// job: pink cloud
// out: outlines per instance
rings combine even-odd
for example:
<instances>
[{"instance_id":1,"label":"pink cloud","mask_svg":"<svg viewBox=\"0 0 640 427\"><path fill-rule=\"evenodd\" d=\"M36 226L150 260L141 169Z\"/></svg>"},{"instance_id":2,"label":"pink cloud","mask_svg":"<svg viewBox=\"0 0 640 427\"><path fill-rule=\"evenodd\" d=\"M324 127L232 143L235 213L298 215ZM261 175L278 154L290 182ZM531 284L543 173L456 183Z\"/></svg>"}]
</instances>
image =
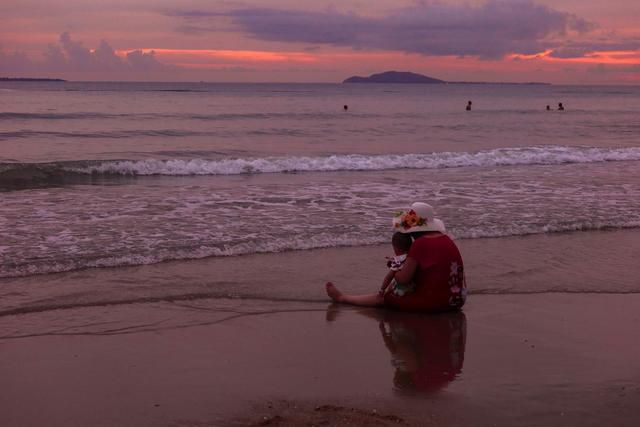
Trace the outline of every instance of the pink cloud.
<instances>
[{"instance_id":1,"label":"pink cloud","mask_svg":"<svg viewBox=\"0 0 640 427\"><path fill-rule=\"evenodd\" d=\"M133 50L121 56L105 41L101 41L98 47L94 49L90 49L84 46L82 42L73 40L70 34L66 32L61 34L57 44L50 44L42 59L34 59L21 52L6 52L0 49L0 72L6 73L35 72L45 73L52 72L133 72L155 70L160 71L170 69L167 65L160 63L156 58L154 51L144 52L140 50Z\"/></svg>"}]
</instances>

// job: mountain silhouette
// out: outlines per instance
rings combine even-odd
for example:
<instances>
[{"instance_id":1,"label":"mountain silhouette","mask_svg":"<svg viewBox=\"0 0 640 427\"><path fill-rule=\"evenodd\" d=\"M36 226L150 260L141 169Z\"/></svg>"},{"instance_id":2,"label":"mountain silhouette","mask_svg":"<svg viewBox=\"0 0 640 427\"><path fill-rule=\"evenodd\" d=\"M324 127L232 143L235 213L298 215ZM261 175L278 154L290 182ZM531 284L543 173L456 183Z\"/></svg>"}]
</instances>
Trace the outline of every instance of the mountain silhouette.
<instances>
[{"instance_id":1,"label":"mountain silhouette","mask_svg":"<svg viewBox=\"0 0 640 427\"><path fill-rule=\"evenodd\" d=\"M373 74L368 77L354 76L350 77L343 81L343 83L398 83L421 84L442 84L447 82L420 74L409 72L388 71L383 73Z\"/></svg>"}]
</instances>

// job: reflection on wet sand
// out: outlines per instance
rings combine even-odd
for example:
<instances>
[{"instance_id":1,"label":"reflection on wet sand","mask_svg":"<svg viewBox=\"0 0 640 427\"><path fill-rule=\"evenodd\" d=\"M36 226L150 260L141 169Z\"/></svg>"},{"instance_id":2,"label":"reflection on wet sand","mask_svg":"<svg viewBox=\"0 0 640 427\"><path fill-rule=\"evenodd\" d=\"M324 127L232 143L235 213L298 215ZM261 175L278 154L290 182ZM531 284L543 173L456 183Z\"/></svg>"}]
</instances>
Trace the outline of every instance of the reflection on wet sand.
<instances>
[{"instance_id":1,"label":"reflection on wet sand","mask_svg":"<svg viewBox=\"0 0 640 427\"><path fill-rule=\"evenodd\" d=\"M376 320L384 342L391 355L391 363L394 369L393 384L395 389L400 392L423 394L431 394L442 390L460 374L463 368L466 339L466 317L462 311L437 314L409 313L368 309L357 309L359 313ZM327 312L327 321L334 321L340 308L332 305Z\"/></svg>"},{"instance_id":2,"label":"reflection on wet sand","mask_svg":"<svg viewBox=\"0 0 640 427\"><path fill-rule=\"evenodd\" d=\"M396 389L400 391L413 391L423 393L431 393L436 392L444 388L459 375L463 367L466 338L466 319L463 312L427 315L423 314L392 312L386 312L379 324L383 339L391 354L391 360L395 370L393 382Z\"/></svg>"}]
</instances>

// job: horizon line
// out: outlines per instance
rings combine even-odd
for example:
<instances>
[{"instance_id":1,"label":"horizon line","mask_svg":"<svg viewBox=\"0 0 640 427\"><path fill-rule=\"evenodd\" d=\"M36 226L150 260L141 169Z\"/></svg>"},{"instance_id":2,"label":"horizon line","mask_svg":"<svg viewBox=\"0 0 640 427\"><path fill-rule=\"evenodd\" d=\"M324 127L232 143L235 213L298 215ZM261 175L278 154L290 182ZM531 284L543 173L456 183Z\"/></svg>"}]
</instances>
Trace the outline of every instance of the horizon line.
<instances>
[{"instance_id":1,"label":"horizon line","mask_svg":"<svg viewBox=\"0 0 640 427\"><path fill-rule=\"evenodd\" d=\"M483 81L443 81L443 83L378 83L374 82L360 83L346 83L343 81L330 82L308 81L239 81L216 81L194 80L96 80L92 79L86 80L72 80L56 77L20 77L0 76L0 83L5 82L26 82L75 83L185 83L208 84L306 84L329 85L356 85L360 86L379 85L408 86L431 86L454 85L523 85L566 86L615 86L640 87L639 83L623 83L617 82L612 84L600 83L566 83L536 82Z\"/></svg>"}]
</instances>

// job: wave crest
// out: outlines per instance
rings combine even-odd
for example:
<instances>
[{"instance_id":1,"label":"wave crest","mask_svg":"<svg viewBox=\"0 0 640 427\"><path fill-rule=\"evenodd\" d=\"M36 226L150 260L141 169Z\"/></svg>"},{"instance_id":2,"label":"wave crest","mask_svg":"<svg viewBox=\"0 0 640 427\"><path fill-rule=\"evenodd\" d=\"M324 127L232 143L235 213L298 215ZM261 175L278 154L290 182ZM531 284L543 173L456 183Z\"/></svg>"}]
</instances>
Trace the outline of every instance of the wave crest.
<instances>
[{"instance_id":1,"label":"wave crest","mask_svg":"<svg viewBox=\"0 0 640 427\"><path fill-rule=\"evenodd\" d=\"M396 169L424 169L532 165L552 165L574 163L590 163L614 161L629 161L640 160L640 147L620 148L613 149L580 147L547 146L543 147L505 148L475 152L448 152L421 154L369 155L350 154L321 157L290 157L244 158L213 160L197 159L183 160L179 159L161 160L156 159L108 161L88 165L81 167L65 167L65 170L76 173L126 175L167 175L171 176L194 175L230 175L260 173L313 172L334 171L366 171Z\"/></svg>"}]
</instances>

